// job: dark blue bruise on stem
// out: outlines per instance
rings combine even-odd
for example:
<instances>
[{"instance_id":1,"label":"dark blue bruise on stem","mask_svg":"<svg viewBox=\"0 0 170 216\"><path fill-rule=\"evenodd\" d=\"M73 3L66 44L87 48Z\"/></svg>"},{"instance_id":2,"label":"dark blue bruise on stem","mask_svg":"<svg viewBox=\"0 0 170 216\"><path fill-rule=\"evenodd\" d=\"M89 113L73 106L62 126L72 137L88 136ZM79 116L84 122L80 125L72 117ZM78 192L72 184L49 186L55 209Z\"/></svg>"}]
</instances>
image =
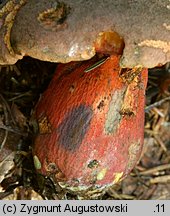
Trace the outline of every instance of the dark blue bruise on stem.
<instances>
[{"instance_id":1,"label":"dark blue bruise on stem","mask_svg":"<svg viewBox=\"0 0 170 216\"><path fill-rule=\"evenodd\" d=\"M76 107L71 110L67 115L66 117L62 122L57 129L57 133L59 134L59 138L58 141L60 145L68 151L73 152L77 150L80 146L89 128L91 120L93 115L93 111L91 107L90 106L82 105L78 106L80 107Z\"/></svg>"}]
</instances>

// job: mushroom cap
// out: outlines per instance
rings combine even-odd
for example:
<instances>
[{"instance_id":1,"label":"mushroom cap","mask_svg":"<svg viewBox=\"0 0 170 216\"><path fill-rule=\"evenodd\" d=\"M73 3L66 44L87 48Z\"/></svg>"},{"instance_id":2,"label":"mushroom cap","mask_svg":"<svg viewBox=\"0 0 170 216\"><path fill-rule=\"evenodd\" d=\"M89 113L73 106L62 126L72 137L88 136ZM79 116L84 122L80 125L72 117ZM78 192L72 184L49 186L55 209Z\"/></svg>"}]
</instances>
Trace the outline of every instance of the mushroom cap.
<instances>
[{"instance_id":1,"label":"mushroom cap","mask_svg":"<svg viewBox=\"0 0 170 216\"><path fill-rule=\"evenodd\" d=\"M64 0L64 2L58 2L55 0L43 0L39 1L31 0L28 1L24 0L17 3L12 3L13 7L6 9L6 13L4 12L4 4L0 12L0 18L2 18L0 22L0 42L2 45L0 49L0 64L13 64L19 59L26 55L42 60L54 62L59 62L64 63L72 61L79 61L92 58L95 54L95 50L94 43L101 32L110 31L115 31L124 38L125 46L123 54L120 63L121 67L133 67L139 65L150 68L170 61L170 4L169 0L153 0L149 1L145 0L137 1L128 0L126 1L122 0L116 1L107 0L103 1L99 0L94 1L70 0ZM8 4L13 1L7 1ZM6 18L8 13L8 20ZM4 40L6 45L4 45Z\"/></svg>"}]
</instances>

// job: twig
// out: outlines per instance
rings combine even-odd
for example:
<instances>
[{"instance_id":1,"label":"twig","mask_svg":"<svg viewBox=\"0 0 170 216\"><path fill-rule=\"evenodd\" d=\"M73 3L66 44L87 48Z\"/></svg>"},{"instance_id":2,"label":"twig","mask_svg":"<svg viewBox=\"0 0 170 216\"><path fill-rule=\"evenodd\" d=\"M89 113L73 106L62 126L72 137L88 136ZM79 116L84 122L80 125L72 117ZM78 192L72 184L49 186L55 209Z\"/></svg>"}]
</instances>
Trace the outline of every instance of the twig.
<instances>
[{"instance_id":1,"label":"twig","mask_svg":"<svg viewBox=\"0 0 170 216\"><path fill-rule=\"evenodd\" d=\"M14 97L9 99L8 101L13 101L22 97L31 95L31 91L29 91L24 93L23 93Z\"/></svg>"},{"instance_id":2,"label":"twig","mask_svg":"<svg viewBox=\"0 0 170 216\"><path fill-rule=\"evenodd\" d=\"M4 136L2 143L1 142L0 150L2 150L7 140L8 135L8 131L6 129Z\"/></svg>"},{"instance_id":3,"label":"twig","mask_svg":"<svg viewBox=\"0 0 170 216\"><path fill-rule=\"evenodd\" d=\"M170 182L170 175L163 175L165 176L161 176L150 179L150 183L152 184L161 183L166 183Z\"/></svg>"},{"instance_id":4,"label":"twig","mask_svg":"<svg viewBox=\"0 0 170 216\"><path fill-rule=\"evenodd\" d=\"M167 152L167 149L164 143L159 136L155 134L154 137L158 144L160 145L164 152Z\"/></svg>"},{"instance_id":5,"label":"twig","mask_svg":"<svg viewBox=\"0 0 170 216\"><path fill-rule=\"evenodd\" d=\"M13 191L11 189L10 191L4 192L0 192L0 200L4 199L6 197L11 194L13 194Z\"/></svg>"},{"instance_id":6,"label":"twig","mask_svg":"<svg viewBox=\"0 0 170 216\"><path fill-rule=\"evenodd\" d=\"M120 194L117 193L114 189L110 188L108 191L108 193L110 196L115 198L116 199L122 199Z\"/></svg>"},{"instance_id":7,"label":"twig","mask_svg":"<svg viewBox=\"0 0 170 216\"><path fill-rule=\"evenodd\" d=\"M163 165L162 165L155 167L149 169L144 171L140 172L140 175L149 175L160 171L170 169L170 164L165 164Z\"/></svg>"},{"instance_id":8,"label":"twig","mask_svg":"<svg viewBox=\"0 0 170 216\"><path fill-rule=\"evenodd\" d=\"M2 95L0 93L0 97L3 102L3 104L6 106L3 106L4 108L5 122L6 120L5 124L8 125L9 123L9 121L8 118L9 120L8 115L9 112L11 119L14 124L16 124L15 120L11 112L11 110L8 104Z\"/></svg>"},{"instance_id":9,"label":"twig","mask_svg":"<svg viewBox=\"0 0 170 216\"><path fill-rule=\"evenodd\" d=\"M157 187L154 183L153 185L152 185L143 192L145 193L142 193L138 198L137 196L137 200L148 200L153 194Z\"/></svg>"},{"instance_id":10,"label":"twig","mask_svg":"<svg viewBox=\"0 0 170 216\"><path fill-rule=\"evenodd\" d=\"M158 108L154 107L153 110L154 111L160 116L163 118L165 117L165 114L161 112Z\"/></svg>"},{"instance_id":11,"label":"twig","mask_svg":"<svg viewBox=\"0 0 170 216\"><path fill-rule=\"evenodd\" d=\"M134 200L135 198L135 196L126 194L120 194L122 200L125 200L123 199L128 200Z\"/></svg>"},{"instance_id":12,"label":"twig","mask_svg":"<svg viewBox=\"0 0 170 216\"><path fill-rule=\"evenodd\" d=\"M147 112L155 107L157 107L161 105L167 101L169 101L170 100L170 96L169 96L165 98L152 104L145 107L145 112Z\"/></svg>"},{"instance_id":13,"label":"twig","mask_svg":"<svg viewBox=\"0 0 170 216\"><path fill-rule=\"evenodd\" d=\"M0 93L0 97L3 102L2 106L3 108L5 120L5 124L8 124L9 122L8 117L8 113L7 108L8 110L7 104L5 100L1 94ZM8 136L8 132L9 131L5 130L5 134L2 142L0 148L0 150L2 150L6 142Z\"/></svg>"},{"instance_id":14,"label":"twig","mask_svg":"<svg viewBox=\"0 0 170 216\"><path fill-rule=\"evenodd\" d=\"M4 125L0 125L0 129L3 129L10 132L24 136L28 136L28 133L23 132L18 130L19 129L13 129Z\"/></svg>"}]
</instances>

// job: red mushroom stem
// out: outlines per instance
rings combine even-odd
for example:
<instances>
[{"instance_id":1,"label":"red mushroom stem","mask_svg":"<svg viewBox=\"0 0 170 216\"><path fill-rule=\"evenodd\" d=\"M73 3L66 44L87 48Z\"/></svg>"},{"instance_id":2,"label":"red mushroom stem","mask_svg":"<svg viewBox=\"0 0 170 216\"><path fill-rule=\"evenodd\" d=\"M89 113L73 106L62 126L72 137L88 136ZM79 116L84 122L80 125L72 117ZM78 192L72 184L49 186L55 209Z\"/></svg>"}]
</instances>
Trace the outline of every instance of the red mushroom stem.
<instances>
[{"instance_id":1,"label":"red mushroom stem","mask_svg":"<svg viewBox=\"0 0 170 216\"><path fill-rule=\"evenodd\" d=\"M105 187L118 182L128 175L137 162L140 156L143 144L144 132L144 119L145 91L147 79L147 69L135 68L131 70L122 70L119 65L120 56L116 55L112 55L106 59L104 63L87 73L84 71L96 62L96 58L83 62L74 62L58 65L55 75L48 88L39 101L36 108L36 115L39 125L39 133L36 138L33 150L34 157L38 158L40 165L38 168L39 172L49 176L54 175L56 181L63 185L71 187L78 187L82 189L92 186ZM125 76L126 72L129 75Z\"/></svg>"}]
</instances>

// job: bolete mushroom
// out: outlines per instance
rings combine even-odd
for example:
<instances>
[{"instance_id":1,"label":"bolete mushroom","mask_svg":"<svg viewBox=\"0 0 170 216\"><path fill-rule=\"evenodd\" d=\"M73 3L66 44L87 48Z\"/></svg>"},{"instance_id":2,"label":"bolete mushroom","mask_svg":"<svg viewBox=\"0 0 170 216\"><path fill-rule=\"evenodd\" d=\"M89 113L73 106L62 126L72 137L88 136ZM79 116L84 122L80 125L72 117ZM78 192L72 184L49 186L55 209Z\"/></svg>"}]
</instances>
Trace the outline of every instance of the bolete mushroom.
<instances>
[{"instance_id":1,"label":"bolete mushroom","mask_svg":"<svg viewBox=\"0 0 170 216\"><path fill-rule=\"evenodd\" d=\"M168 0L134 1L113 1L109 0L103 1L80 1L66 0L62 1L50 0L37 1L33 0L9 0L2 4L0 11L0 64L13 64L19 59L26 55L43 60L68 64L58 66L54 78L40 100L36 108L36 116L38 120L40 133L36 139L33 151L36 168L46 175L53 175L62 186L87 188L92 185L103 187L116 183L127 175L134 166L140 155L143 142L144 114L144 96L147 78L147 68L163 64L170 61L170 34L169 11L170 5ZM96 51L102 58L96 65ZM80 61L78 64L70 61ZM85 63L81 61L91 59Z\"/></svg>"}]
</instances>

